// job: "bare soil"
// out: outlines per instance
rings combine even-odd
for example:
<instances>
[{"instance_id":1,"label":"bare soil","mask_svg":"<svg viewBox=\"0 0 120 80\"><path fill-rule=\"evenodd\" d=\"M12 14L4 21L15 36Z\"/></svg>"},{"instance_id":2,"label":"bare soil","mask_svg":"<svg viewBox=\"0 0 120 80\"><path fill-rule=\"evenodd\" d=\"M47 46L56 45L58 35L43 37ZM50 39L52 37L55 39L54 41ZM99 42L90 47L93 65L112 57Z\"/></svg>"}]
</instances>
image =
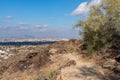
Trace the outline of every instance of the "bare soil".
<instances>
[{"instance_id":1,"label":"bare soil","mask_svg":"<svg viewBox=\"0 0 120 80\"><path fill-rule=\"evenodd\" d=\"M98 61L96 61L97 59L85 57L83 53L79 51L79 49L82 43L83 42L75 40L72 40L68 41L63 41L57 42L53 44L45 46L41 48L34 49L32 52L29 50L30 52L25 53L21 53L17 54L10 58L1 62L0 65L0 80L120 80L116 78L120 76L115 74L111 71L106 69L104 69L99 65Z\"/></svg>"}]
</instances>

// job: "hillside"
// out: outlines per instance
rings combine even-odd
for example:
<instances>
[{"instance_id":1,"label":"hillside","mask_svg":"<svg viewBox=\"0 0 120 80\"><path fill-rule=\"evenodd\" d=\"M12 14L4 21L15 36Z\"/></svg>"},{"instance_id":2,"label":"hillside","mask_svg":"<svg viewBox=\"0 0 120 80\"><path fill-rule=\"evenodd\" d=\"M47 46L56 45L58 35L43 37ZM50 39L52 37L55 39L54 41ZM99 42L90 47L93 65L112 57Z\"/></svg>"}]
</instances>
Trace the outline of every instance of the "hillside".
<instances>
[{"instance_id":1,"label":"hillside","mask_svg":"<svg viewBox=\"0 0 120 80\"><path fill-rule=\"evenodd\" d=\"M66 41L59 41L53 44L46 45L42 46L32 46L28 47L27 45L25 48L25 46L21 48L20 45L17 49L16 47L16 53L12 52L11 54L12 54L9 58L5 59L0 58L1 59L0 64L0 80L119 80L120 78L120 63L118 62L113 58L103 57L101 59L101 55L98 56L88 57L85 55L86 50L84 48L84 42L73 39L72 40Z\"/></svg>"}]
</instances>

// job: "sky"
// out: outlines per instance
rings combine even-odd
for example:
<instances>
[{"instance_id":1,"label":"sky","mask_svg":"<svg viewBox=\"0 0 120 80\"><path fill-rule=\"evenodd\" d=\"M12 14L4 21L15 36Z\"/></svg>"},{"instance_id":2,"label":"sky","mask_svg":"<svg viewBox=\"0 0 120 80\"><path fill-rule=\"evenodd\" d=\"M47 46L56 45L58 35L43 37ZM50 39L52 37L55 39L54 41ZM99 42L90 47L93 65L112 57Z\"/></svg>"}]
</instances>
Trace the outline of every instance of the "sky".
<instances>
[{"instance_id":1,"label":"sky","mask_svg":"<svg viewBox=\"0 0 120 80\"><path fill-rule=\"evenodd\" d=\"M93 5L95 6L99 4L101 0L0 0L0 39L7 38L19 38L17 39L24 38L46 38L79 38L79 30L73 30L72 27L80 20L84 19L89 12L90 11L90 7Z\"/></svg>"}]
</instances>

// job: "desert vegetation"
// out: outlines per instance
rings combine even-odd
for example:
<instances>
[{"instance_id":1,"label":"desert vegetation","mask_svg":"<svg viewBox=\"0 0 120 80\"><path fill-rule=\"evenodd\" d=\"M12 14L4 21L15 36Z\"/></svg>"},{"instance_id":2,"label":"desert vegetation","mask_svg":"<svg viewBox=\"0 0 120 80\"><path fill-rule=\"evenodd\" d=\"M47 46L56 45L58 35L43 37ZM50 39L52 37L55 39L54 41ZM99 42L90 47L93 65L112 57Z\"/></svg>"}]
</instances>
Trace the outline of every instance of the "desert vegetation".
<instances>
[{"instance_id":1,"label":"desert vegetation","mask_svg":"<svg viewBox=\"0 0 120 80\"><path fill-rule=\"evenodd\" d=\"M88 17L87 18L87 19L79 21L76 25L76 27L82 29L80 33L82 33L83 40L84 40L87 46L86 47L89 54L91 54L102 49L103 48L105 48L105 46L118 46L116 45L120 43L115 44L117 43L115 42L118 42L120 38L120 4L119 0L102 0L101 4L97 6L93 6L92 5L91 10Z\"/></svg>"}]
</instances>

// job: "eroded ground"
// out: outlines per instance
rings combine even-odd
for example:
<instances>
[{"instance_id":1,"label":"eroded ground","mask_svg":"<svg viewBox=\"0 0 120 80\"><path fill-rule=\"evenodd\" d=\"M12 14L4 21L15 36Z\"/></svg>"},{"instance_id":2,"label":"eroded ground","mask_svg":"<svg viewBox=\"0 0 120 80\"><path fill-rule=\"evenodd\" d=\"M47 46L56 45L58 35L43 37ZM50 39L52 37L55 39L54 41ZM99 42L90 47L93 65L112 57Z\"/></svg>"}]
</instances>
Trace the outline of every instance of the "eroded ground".
<instances>
[{"instance_id":1,"label":"eroded ground","mask_svg":"<svg viewBox=\"0 0 120 80\"><path fill-rule=\"evenodd\" d=\"M2 60L0 63L0 76L1 80L119 80L119 74L115 74L115 73L107 69L104 69L97 63L96 59L91 59L84 56L84 55L79 49L82 43L83 42L71 40L73 41L71 41L65 42L67 41L61 41L50 45L42 46L38 46L23 48L17 48L21 50L17 51L19 52L15 54L14 55L7 59Z\"/></svg>"}]
</instances>

